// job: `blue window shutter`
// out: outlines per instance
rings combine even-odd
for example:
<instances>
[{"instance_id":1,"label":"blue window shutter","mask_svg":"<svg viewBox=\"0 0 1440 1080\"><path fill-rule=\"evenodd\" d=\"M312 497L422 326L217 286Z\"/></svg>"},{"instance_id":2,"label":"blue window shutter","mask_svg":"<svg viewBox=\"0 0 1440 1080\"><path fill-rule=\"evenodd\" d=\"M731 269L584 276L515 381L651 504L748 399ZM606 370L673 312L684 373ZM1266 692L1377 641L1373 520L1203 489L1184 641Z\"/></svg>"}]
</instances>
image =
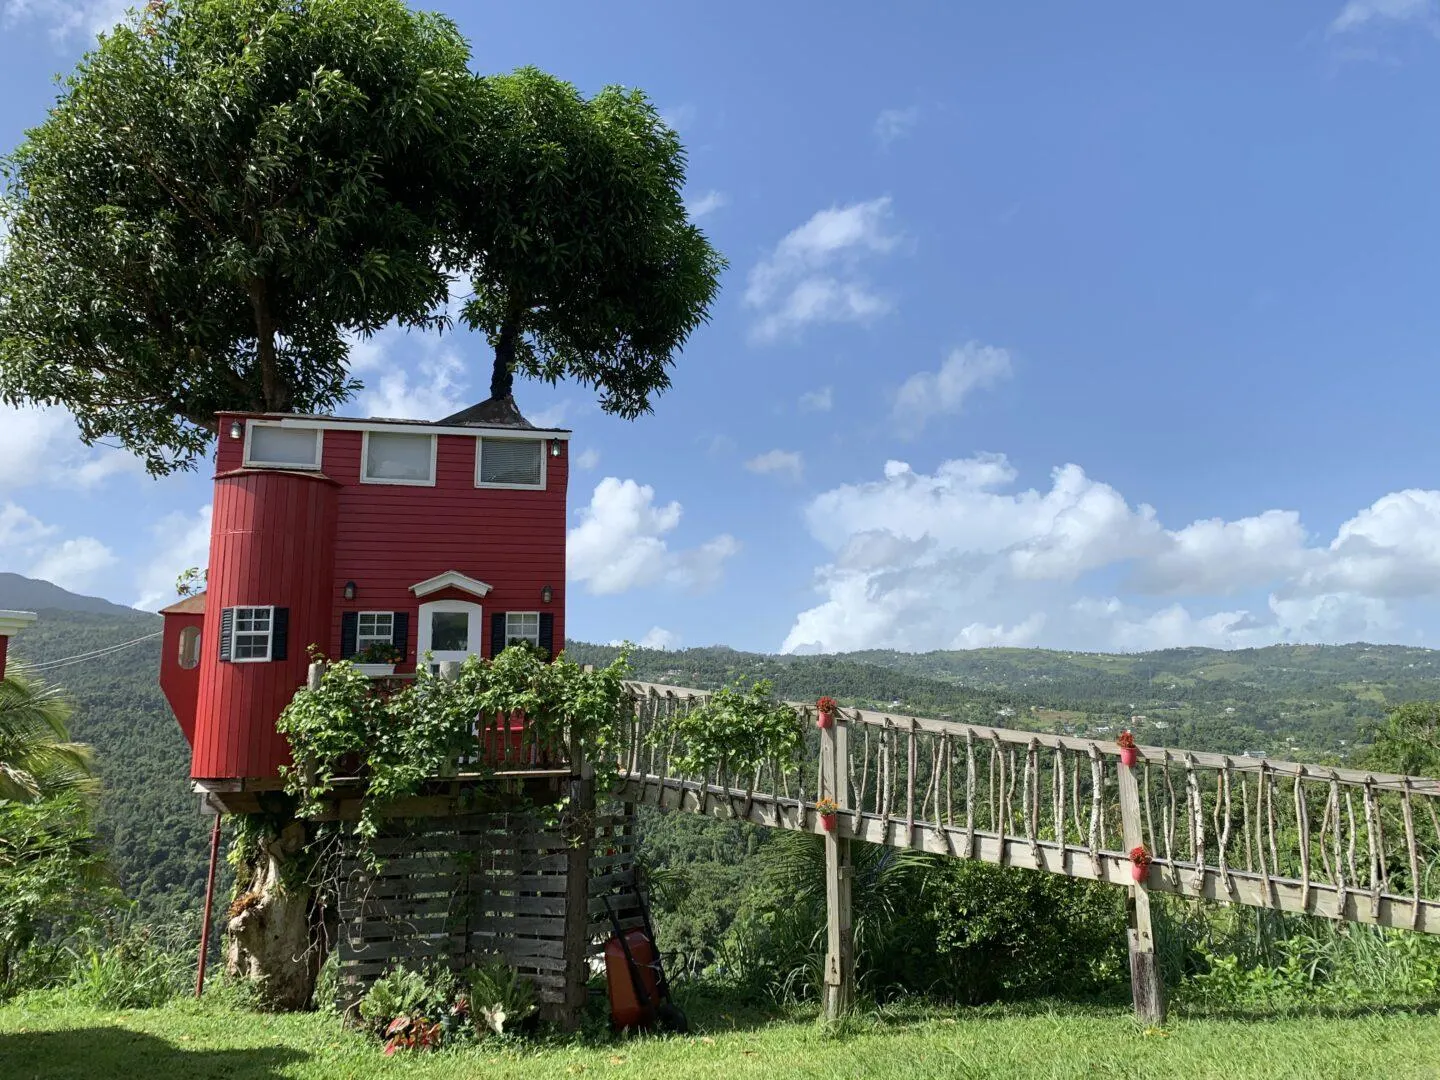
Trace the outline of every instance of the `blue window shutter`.
<instances>
[{"instance_id":1,"label":"blue window shutter","mask_svg":"<svg viewBox=\"0 0 1440 1080\"><path fill-rule=\"evenodd\" d=\"M351 611L342 613L340 652L340 659L348 659L353 657L357 654L358 618L358 612Z\"/></svg>"},{"instance_id":2,"label":"blue window shutter","mask_svg":"<svg viewBox=\"0 0 1440 1080\"><path fill-rule=\"evenodd\" d=\"M408 653L409 633L409 626L410 618L408 612L394 612L393 617L393 625L392 644L402 655L402 662Z\"/></svg>"},{"instance_id":3,"label":"blue window shutter","mask_svg":"<svg viewBox=\"0 0 1440 1080\"><path fill-rule=\"evenodd\" d=\"M282 661L287 659L288 649L288 607L275 607L272 611L271 661Z\"/></svg>"},{"instance_id":4,"label":"blue window shutter","mask_svg":"<svg viewBox=\"0 0 1440 1080\"><path fill-rule=\"evenodd\" d=\"M219 660L223 662L230 662L232 658L232 643L234 616L234 608L226 608L222 610L219 639Z\"/></svg>"},{"instance_id":5,"label":"blue window shutter","mask_svg":"<svg viewBox=\"0 0 1440 1080\"><path fill-rule=\"evenodd\" d=\"M555 654L554 645L554 614L542 611L539 615L539 626L538 643L540 648L545 654L547 658L553 659Z\"/></svg>"},{"instance_id":6,"label":"blue window shutter","mask_svg":"<svg viewBox=\"0 0 1440 1080\"><path fill-rule=\"evenodd\" d=\"M505 634L506 623L505 612L496 612L491 615L491 628L490 657L494 658L506 647Z\"/></svg>"}]
</instances>

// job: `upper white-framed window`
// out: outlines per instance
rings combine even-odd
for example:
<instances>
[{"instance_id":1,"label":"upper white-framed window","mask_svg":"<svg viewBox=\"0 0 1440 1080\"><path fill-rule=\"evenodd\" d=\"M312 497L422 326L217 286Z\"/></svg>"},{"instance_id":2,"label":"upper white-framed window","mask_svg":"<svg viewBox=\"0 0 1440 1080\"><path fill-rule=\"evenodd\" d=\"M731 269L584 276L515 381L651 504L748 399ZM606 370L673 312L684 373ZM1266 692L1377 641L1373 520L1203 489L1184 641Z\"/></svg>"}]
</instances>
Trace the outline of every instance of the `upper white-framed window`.
<instances>
[{"instance_id":1,"label":"upper white-framed window","mask_svg":"<svg viewBox=\"0 0 1440 1080\"><path fill-rule=\"evenodd\" d=\"M261 467L317 470L321 468L323 449L323 434L321 429L271 421L251 420L246 425L243 464L248 467Z\"/></svg>"},{"instance_id":2,"label":"upper white-framed window","mask_svg":"<svg viewBox=\"0 0 1440 1080\"><path fill-rule=\"evenodd\" d=\"M394 613L389 611L383 612L362 612L357 613L356 653L362 652L368 647L375 644L394 644Z\"/></svg>"},{"instance_id":3,"label":"upper white-framed window","mask_svg":"<svg viewBox=\"0 0 1440 1080\"><path fill-rule=\"evenodd\" d=\"M546 474L545 451L546 439L488 436L477 437L476 468L476 486L484 488L501 488L539 490L545 488Z\"/></svg>"},{"instance_id":4,"label":"upper white-framed window","mask_svg":"<svg viewBox=\"0 0 1440 1080\"><path fill-rule=\"evenodd\" d=\"M504 645L508 646L518 640L527 641L538 648L540 644L540 616L538 612L507 612L505 616L505 628Z\"/></svg>"},{"instance_id":5,"label":"upper white-framed window","mask_svg":"<svg viewBox=\"0 0 1440 1080\"><path fill-rule=\"evenodd\" d=\"M230 658L233 662L266 662L271 659L274 627L274 606L254 607L233 607L233 625L231 633Z\"/></svg>"},{"instance_id":6,"label":"upper white-framed window","mask_svg":"<svg viewBox=\"0 0 1440 1080\"><path fill-rule=\"evenodd\" d=\"M433 435L386 432L367 430L363 434L361 483L434 486L436 475L437 438Z\"/></svg>"}]
</instances>

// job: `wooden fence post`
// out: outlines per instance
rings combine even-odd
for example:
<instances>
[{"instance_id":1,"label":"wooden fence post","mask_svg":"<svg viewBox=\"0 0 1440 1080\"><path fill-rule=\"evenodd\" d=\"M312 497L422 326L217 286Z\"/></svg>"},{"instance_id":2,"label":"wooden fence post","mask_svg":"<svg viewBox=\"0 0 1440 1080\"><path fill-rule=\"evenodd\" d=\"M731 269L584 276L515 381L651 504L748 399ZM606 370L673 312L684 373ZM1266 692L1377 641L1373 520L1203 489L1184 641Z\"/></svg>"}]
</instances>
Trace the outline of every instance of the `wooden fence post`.
<instances>
[{"instance_id":1,"label":"wooden fence post","mask_svg":"<svg viewBox=\"0 0 1440 1080\"><path fill-rule=\"evenodd\" d=\"M835 1020L849 1012L853 1002L854 980L853 934L851 904L852 865L850 839L840 831L849 828L850 793L848 782L848 722L837 708L833 725L821 731L821 761L820 794L833 798L839 809L836 831L825 833L827 928L827 952L824 981L824 1014L827 1020Z\"/></svg>"},{"instance_id":2,"label":"wooden fence post","mask_svg":"<svg viewBox=\"0 0 1440 1080\"><path fill-rule=\"evenodd\" d=\"M1164 988L1157 962L1152 926L1148 885L1142 882L1130 886L1128 904L1128 946L1132 984L1132 995L1137 1019L1148 1025L1163 1026L1166 1016L1166 1005ZM1141 802L1134 770L1117 760L1118 779L1124 846L1128 852L1144 843Z\"/></svg>"},{"instance_id":3,"label":"wooden fence post","mask_svg":"<svg viewBox=\"0 0 1440 1080\"><path fill-rule=\"evenodd\" d=\"M564 1006L560 1019L561 1028L569 1032L578 1029L586 1003L589 971L589 928L590 862L595 832L596 795L593 766L587 761L578 739L571 738L569 750L571 769L566 836L568 842L564 941L563 946L566 981Z\"/></svg>"}]
</instances>

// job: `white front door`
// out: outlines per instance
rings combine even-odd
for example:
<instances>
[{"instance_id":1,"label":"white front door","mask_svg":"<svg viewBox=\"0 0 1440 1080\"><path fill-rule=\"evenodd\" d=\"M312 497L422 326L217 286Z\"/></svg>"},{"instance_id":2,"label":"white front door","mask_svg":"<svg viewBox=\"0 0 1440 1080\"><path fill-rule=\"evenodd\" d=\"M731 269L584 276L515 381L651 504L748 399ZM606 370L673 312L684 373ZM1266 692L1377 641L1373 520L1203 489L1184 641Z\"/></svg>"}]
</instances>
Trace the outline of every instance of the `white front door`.
<instances>
[{"instance_id":1,"label":"white front door","mask_svg":"<svg viewBox=\"0 0 1440 1080\"><path fill-rule=\"evenodd\" d=\"M480 604L455 600L440 600L419 604L418 654L422 659L428 651L432 666L444 661L462 661L472 655L480 655L482 638L482 609Z\"/></svg>"}]
</instances>

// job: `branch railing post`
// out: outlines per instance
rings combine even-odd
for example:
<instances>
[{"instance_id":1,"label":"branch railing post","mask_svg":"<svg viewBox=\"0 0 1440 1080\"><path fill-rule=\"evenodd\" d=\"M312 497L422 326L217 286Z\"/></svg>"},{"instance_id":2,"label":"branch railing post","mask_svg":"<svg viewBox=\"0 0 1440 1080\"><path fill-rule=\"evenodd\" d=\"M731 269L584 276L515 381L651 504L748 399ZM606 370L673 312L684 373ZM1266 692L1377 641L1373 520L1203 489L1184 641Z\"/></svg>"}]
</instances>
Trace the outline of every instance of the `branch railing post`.
<instances>
[{"instance_id":1,"label":"branch railing post","mask_svg":"<svg viewBox=\"0 0 1440 1080\"><path fill-rule=\"evenodd\" d=\"M845 813L850 807L848 776L848 722L842 710L836 709L834 723L821 730L819 794L835 800L838 810L835 830L824 833L826 873L827 949L824 979L824 1014L827 1020L837 1020L851 1009L854 992L854 963L851 901L852 869L850 836L841 834L851 829L850 817Z\"/></svg>"},{"instance_id":2,"label":"branch railing post","mask_svg":"<svg viewBox=\"0 0 1440 1080\"><path fill-rule=\"evenodd\" d=\"M1165 992L1157 961L1151 915L1148 881L1143 879L1130 886L1127 907L1128 922L1127 939L1131 973L1133 1002L1137 1019L1147 1025L1159 1026L1164 1024L1166 1016ZM1143 815L1137 780L1133 769L1116 759L1124 846L1127 852L1144 845Z\"/></svg>"}]
</instances>

